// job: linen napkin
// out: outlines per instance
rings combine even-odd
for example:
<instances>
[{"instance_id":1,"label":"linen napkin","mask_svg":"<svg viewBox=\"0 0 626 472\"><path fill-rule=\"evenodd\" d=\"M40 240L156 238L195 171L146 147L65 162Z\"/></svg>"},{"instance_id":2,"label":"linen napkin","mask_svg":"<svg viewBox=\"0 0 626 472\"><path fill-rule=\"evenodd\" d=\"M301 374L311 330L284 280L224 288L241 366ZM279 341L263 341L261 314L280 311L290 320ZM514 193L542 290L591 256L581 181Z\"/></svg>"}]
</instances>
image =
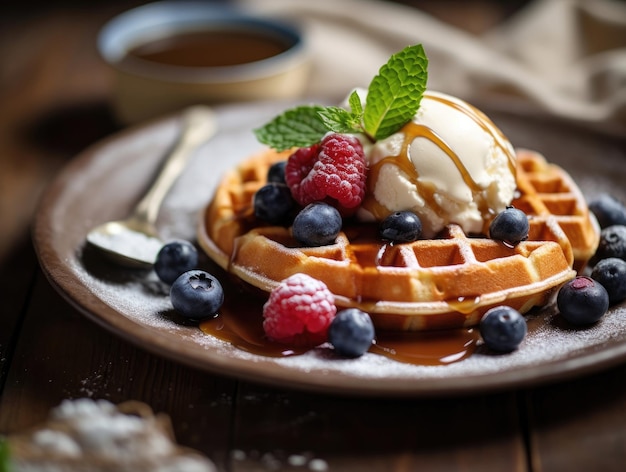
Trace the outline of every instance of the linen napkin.
<instances>
[{"instance_id":1,"label":"linen napkin","mask_svg":"<svg viewBox=\"0 0 626 472\"><path fill-rule=\"evenodd\" d=\"M314 64L306 95L341 100L356 86L365 87L391 54L410 44L422 43L429 58L429 88L448 93L470 100L488 100L512 106L519 106L587 124L617 135L626 135L626 2L619 0L536 0L507 20L481 36L477 36L444 23L413 7L376 0L316 0L312 2L297 0L237 0L240 5L257 13L274 16L298 24L305 32Z\"/></svg>"}]
</instances>

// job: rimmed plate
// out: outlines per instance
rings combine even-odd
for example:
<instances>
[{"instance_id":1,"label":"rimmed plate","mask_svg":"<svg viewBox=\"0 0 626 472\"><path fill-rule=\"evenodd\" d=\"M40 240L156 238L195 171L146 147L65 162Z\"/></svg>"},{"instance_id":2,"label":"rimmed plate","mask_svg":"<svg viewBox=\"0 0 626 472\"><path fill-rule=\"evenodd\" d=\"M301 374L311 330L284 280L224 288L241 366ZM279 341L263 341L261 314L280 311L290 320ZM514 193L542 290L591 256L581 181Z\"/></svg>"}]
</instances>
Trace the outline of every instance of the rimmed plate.
<instances>
[{"instance_id":1,"label":"rimmed plate","mask_svg":"<svg viewBox=\"0 0 626 472\"><path fill-rule=\"evenodd\" d=\"M332 393L363 395L424 395L459 394L511 388L553 381L606 368L626 360L626 308L615 306L602 321L590 328L574 330L565 326L548 310L531 315L533 328L518 351L511 354L496 356L480 351L462 361L443 366L420 366L404 364L373 354L352 360L335 359L321 348L300 356L272 358L247 353L200 331L196 325L176 322L170 315L171 307L166 292L153 273L124 270L106 262L84 247L86 232L101 222L124 217L140 198L158 169L162 157L174 140L179 126L179 116L175 115L121 132L93 146L74 159L57 177L44 194L34 222L33 239L42 268L53 285L73 305L88 317L114 333L152 352L210 372L280 386ZM208 201L223 171L261 148L251 131L291 104L276 102L236 105L218 108L219 134L196 151L189 166L165 199L159 222L164 238L194 238L199 214ZM521 113L483 108L517 146L538 150L568 170L589 198L605 191L626 199L623 183L626 177L626 158L624 142L565 122L531 117Z\"/></svg>"}]
</instances>

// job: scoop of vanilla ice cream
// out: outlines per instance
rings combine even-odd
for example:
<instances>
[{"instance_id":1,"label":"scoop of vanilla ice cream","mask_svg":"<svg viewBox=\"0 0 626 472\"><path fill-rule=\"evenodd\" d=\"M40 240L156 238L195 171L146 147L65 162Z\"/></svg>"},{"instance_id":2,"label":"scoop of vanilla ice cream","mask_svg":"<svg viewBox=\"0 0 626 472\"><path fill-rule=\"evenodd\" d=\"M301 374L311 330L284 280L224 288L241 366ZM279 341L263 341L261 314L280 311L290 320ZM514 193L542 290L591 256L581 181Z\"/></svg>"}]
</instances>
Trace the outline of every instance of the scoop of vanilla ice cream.
<instances>
[{"instance_id":1,"label":"scoop of vanilla ice cream","mask_svg":"<svg viewBox=\"0 0 626 472\"><path fill-rule=\"evenodd\" d=\"M481 112L464 101L448 95L427 91L413 120L396 133L366 148L369 170L367 194L360 211L360 218L381 220L395 211L409 210L421 217L424 237L431 237L451 222L460 225L466 233L478 233L485 230L486 222L512 202L516 188L514 148L502 132Z\"/></svg>"}]
</instances>

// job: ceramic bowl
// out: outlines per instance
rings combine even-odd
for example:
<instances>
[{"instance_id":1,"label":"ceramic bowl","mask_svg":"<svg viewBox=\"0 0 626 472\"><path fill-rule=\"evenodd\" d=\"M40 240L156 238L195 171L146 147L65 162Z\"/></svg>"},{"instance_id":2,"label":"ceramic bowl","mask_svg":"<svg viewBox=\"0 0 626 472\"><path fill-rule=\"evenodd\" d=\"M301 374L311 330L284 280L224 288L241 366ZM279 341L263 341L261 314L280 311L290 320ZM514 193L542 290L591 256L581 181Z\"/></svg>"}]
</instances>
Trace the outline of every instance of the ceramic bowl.
<instances>
[{"instance_id":1,"label":"ceramic bowl","mask_svg":"<svg viewBox=\"0 0 626 472\"><path fill-rule=\"evenodd\" d=\"M201 2L181 2L164 1L144 5L125 12L115 17L103 26L98 37L98 48L101 56L114 71L112 106L117 118L124 123L133 123L178 110L188 105L246 101L299 98L306 87L310 63L305 41L300 31L294 26L272 18L257 16L229 7ZM170 44L174 48L180 38L189 38L196 35L195 49L202 46L201 35L209 35L213 41L196 63L184 62L184 52L171 50L169 60L143 54ZM259 45L272 43L277 47L272 53L249 53ZM248 42L242 47L228 41L227 35L245 35ZM213 59L221 54L222 59Z\"/></svg>"}]
</instances>

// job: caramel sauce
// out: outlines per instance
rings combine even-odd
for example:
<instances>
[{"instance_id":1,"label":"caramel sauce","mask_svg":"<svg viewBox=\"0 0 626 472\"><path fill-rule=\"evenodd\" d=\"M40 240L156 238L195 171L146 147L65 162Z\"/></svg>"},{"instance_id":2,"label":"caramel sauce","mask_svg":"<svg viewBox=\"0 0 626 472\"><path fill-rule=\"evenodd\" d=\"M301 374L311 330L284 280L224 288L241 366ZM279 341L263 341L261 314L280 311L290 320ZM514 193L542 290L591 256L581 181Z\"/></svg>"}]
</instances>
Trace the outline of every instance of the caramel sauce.
<instances>
[{"instance_id":1,"label":"caramel sauce","mask_svg":"<svg viewBox=\"0 0 626 472\"><path fill-rule=\"evenodd\" d=\"M514 152L510 150L507 144L508 140L505 136L485 114L470 104L451 97L445 97L427 92L425 95L433 99L456 109L464 113L483 129L487 133L491 135L500 149L507 157L510 171L515 175L516 163L516 157Z\"/></svg>"},{"instance_id":2,"label":"caramel sauce","mask_svg":"<svg viewBox=\"0 0 626 472\"><path fill-rule=\"evenodd\" d=\"M311 347L290 345L274 342L265 335L262 325L262 314L264 298L257 297L255 293L246 291L238 284L228 279L225 274L220 277L226 293L225 302L217 317L200 322L200 328L204 333L227 342L244 351L267 357L286 357L300 355L308 351ZM476 329L470 328L440 331L420 332L377 332L376 339L369 352L401 362L416 365L445 365L465 359L473 353L476 347L476 342L480 337Z\"/></svg>"},{"instance_id":3,"label":"caramel sauce","mask_svg":"<svg viewBox=\"0 0 626 472\"><path fill-rule=\"evenodd\" d=\"M468 315L472 313L480 302L480 296L476 295L475 297L463 297L456 300L448 300L447 303L449 306L457 312L462 313Z\"/></svg>"},{"instance_id":4,"label":"caramel sauce","mask_svg":"<svg viewBox=\"0 0 626 472\"><path fill-rule=\"evenodd\" d=\"M444 211L436 201L434 186L420 180L418 172L412 162L410 147L415 138L425 138L437 145L454 164L468 188L475 194L479 193L482 189L475 181L457 153L432 129L424 125L409 121L400 131L404 136L400 153L394 156L387 156L371 166L368 172L368 192L362 206L374 215L376 219L381 220L389 214L389 210L377 202L374 197L374 190L382 167L387 164L395 165L404 173L424 200L427 206L434 210L438 215L443 215ZM509 169L515 176L516 162L516 157L507 144L507 139L486 115L471 105L453 98L427 92L424 96L460 111L470 118L485 132L492 136L498 148L507 156ZM490 221L494 215L484 199L478 199L477 204L485 222Z\"/></svg>"},{"instance_id":5,"label":"caramel sauce","mask_svg":"<svg viewBox=\"0 0 626 472\"><path fill-rule=\"evenodd\" d=\"M283 357L305 353L307 348L294 348L293 346L272 342L266 337L262 325L262 309L263 301L254 295L242 293L230 293L221 309L219 314L214 318L201 322L200 329L205 333L227 342L244 351L268 357ZM224 288L229 292L235 288L232 283Z\"/></svg>"},{"instance_id":6,"label":"caramel sauce","mask_svg":"<svg viewBox=\"0 0 626 472\"><path fill-rule=\"evenodd\" d=\"M416 365L445 365L460 361L470 356L476 348L476 341L480 338L476 329L458 329L453 330L422 332L386 332L377 334L376 343L371 346L370 351L400 362Z\"/></svg>"},{"instance_id":7,"label":"caramel sauce","mask_svg":"<svg viewBox=\"0 0 626 472\"><path fill-rule=\"evenodd\" d=\"M189 67L214 67L238 65L258 61L280 54L290 47L284 40L259 32L230 29L215 29L196 32L182 33L161 38L138 46L128 52L127 59L138 59L160 64Z\"/></svg>"}]
</instances>

